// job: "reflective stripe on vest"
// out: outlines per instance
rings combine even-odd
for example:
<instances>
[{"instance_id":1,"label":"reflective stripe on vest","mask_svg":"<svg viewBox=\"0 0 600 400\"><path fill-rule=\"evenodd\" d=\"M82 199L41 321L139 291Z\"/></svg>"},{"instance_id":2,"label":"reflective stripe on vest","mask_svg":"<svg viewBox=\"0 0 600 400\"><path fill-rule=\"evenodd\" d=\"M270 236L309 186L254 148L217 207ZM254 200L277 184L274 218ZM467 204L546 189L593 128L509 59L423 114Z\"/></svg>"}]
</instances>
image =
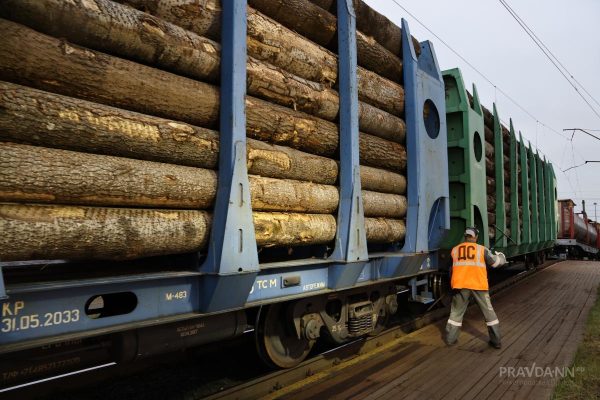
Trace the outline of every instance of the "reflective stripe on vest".
<instances>
[{"instance_id":1,"label":"reflective stripe on vest","mask_svg":"<svg viewBox=\"0 0 600 400\"><path fill-rule=\"evenodd\" d=\"M460 289L485 290L489 289L487 278L487 273L485 261L485 247L474 243L466 242L458 245L452 249L451 253L453 261L451 285L453 289Z\"/></svg>"}]
</instances>

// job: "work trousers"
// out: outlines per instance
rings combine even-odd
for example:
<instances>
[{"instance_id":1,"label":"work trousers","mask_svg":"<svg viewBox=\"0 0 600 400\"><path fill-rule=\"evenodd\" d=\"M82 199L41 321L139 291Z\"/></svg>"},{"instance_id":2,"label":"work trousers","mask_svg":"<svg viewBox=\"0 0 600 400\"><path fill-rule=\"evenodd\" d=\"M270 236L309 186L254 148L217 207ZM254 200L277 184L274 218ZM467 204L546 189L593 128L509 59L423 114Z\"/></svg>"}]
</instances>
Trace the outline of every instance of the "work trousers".
<instances>
[{"instance_id":1,"label":"work trousers","mask_svg":"<svg viewBox=\"0 0 600 400\"><path fill-rule=\"evenodd\" d=\"M457 289L453 291L453 295L450 315L446 327L446 344L453 344L457 341L464 314L466 311L471 296L473 296L485 318L490 340L494 344L500 345L501 341L499 326L499 321L493 308L490 299L489 292L486 290Z\"/></svg>"}]
</instances>

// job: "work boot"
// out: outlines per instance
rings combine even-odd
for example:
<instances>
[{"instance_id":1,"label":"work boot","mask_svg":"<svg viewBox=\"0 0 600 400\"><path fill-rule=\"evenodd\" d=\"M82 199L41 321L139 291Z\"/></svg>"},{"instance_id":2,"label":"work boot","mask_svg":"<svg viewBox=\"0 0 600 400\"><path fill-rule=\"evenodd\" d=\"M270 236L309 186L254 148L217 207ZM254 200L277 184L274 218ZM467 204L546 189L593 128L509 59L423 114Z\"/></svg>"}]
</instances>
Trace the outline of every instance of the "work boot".
<instances>
[{"instance_id":1,"label":"work boot","mask_svg":"<svg viewBox=\"0 0 600 400\"><path fill-rule=\"evenodd\" d=\"M488 340L488 343L490 346L495 348L496 349L501 349L501 345L500 343L496 343L490 340L489 342Z\"/></svg>"}]
</instances>

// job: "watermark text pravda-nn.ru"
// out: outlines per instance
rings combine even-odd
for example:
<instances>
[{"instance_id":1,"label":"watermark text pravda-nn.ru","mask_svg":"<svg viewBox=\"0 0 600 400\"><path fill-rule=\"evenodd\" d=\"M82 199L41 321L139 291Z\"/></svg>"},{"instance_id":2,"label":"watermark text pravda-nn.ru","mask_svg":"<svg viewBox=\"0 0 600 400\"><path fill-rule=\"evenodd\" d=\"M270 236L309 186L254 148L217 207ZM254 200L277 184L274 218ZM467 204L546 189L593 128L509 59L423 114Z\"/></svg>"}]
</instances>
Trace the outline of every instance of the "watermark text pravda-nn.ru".
<instances>
[{"instance_id":1,"label":"watermark text pravda-nn.ru","mask_svg":"<svg viewBox=\"0 0 600 400\"><path fill-rule=\"evenodd\" d=\"M546 366L538 366L535 362L529 366L503 366L499 367L499 373L498 377L508 384L527 385L555 385L561 379L567 377L573 378L577 374L584 372L584 367Z\"/></svg>"}]
</instances>

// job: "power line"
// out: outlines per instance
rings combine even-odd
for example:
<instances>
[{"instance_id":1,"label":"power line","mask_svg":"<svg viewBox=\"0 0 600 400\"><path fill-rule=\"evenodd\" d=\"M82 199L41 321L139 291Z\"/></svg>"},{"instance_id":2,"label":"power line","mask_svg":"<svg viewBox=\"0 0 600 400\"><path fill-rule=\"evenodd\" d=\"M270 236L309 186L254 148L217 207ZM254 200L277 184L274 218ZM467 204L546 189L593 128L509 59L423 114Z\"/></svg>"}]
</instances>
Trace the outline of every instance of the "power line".
<instances>
[{"instance_id":1,"label":"power line","mask_svg":"<svg viewBox=\"0 0 600 400\"><path fill-rule=\"evenodd\" d=\"M588 106L597 117L600 118L600 114L581 93L577 87L565 73L565 71L572 77L574 81L578 83L587 94L598 104L597 100L592 96L589 93L573 76L564 66L525 22L510 6L505 0L498 0L523 29L536 45L550 61L554 66Z\"/></svg>"},{"instance_id":2,"label":"power line","mask_svg":"<svg viewBox=\"0 0 600 400\"><path fill-rule=\"evenodd\" d=\"M454 54L492 86L494 87L495 93L499 92L520 109L532 119L550 131L559 136L568 142L570 140L554 129L542 122L504 91L496 85L484 74L477 68L467 60L443 39L433 31L418 18L396 0L392 0L392 2L412 18ZM570 178L560 167L560 165L557 165L560 169L573 193L577 196L578 191L574 188Z\"/></svg>"},{"instance_id":3,"label":"power line","mask_svg":"<svg viewBox=\"0 0 600 400\"><path fill-rule=\"evenodd\" d=\"M535 38L541 44L563 69L572 78L574 82L578 84L583 90L594 102L600 106L600 102L594 98L594 96L585 89L584 85L579 82L574 76L555 55L551 51L546 45L514 10L505 0L499 0L507 9L510 8L510 12L512 11L513 16L519 19L527 28L527 29Z\"/></svg>"},{"instance_id":4,"label":"power line","mask_svg":"<svg viewBox=\"0 0 600 400\"><path fill-rule=\"evenodd\" d=\"M564 65L550 50L545 44L526 23L506 1L507 0L499 0L500 2L534 42L551 62L572 87L573 87L578 94L588 105L597 116L600 116L595 109L579 91L579 90L565 74L565 72L576 82L593 101L600 105L596 99L588 92L582 84L577 81Z\"/></svg>"},{"instance_id":5,"label":"power line","mask_svg":"<svg viewBox=\"0 0 600 400\"><path fill-rule=\"evenodd\" d=\"M600 137L599 137L588 132L588 130L579 128L565 128L567 129L563 129L563 131L571 131L573 132L572 139L576 131L580 131L596 139L596 140L600 140Z\"/></svg>"},{"instance_id":6,"label":"power line","mask_svg":"<svg viewBox=\"0 0 600 400\"><path fill-rule=\"evenodd\" d=\"M600 160L587 160L583 163L578 165L571 166L573 167L568 168L565 170L562 171L565 172L566 172L572 169L578 168L585 165L589 163L600 163ZM581 190L580 193L583 193Z\"/></svg>"},{"instance_id":7,"label":"power line","mask_svg":"<svg viewBox=\"0 0 600 400\"><path fill-rule=\"evenodd\" d=\"M547 125L541 121L507 93L495 84L483 73L466 59L444 40L428 27L418 18L396 0L391 0L395 4L424 28L440 42L479 75L488 83L493 86L495 91L499 92L506 98L532 119L550 131L567 140L561 133Z\"/></svg>"}]
</instances>

